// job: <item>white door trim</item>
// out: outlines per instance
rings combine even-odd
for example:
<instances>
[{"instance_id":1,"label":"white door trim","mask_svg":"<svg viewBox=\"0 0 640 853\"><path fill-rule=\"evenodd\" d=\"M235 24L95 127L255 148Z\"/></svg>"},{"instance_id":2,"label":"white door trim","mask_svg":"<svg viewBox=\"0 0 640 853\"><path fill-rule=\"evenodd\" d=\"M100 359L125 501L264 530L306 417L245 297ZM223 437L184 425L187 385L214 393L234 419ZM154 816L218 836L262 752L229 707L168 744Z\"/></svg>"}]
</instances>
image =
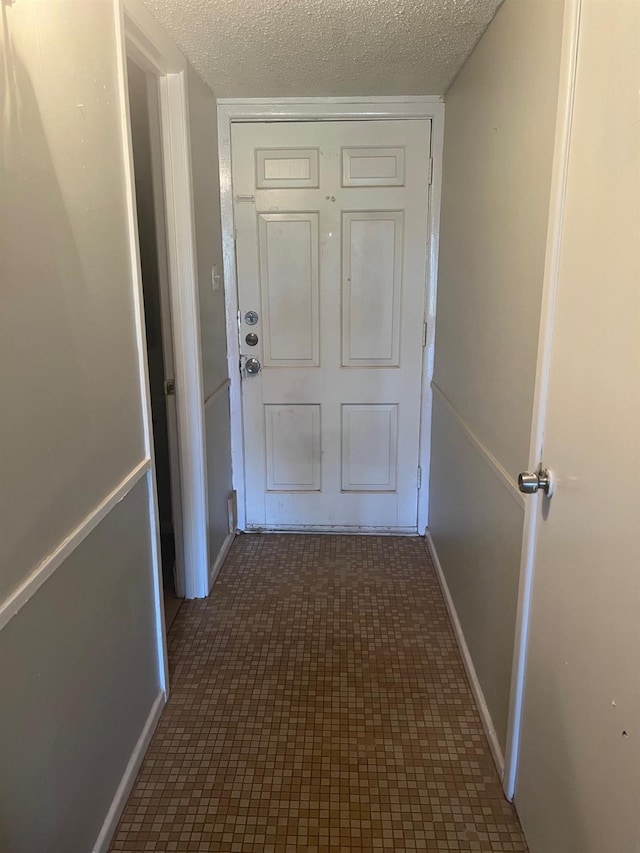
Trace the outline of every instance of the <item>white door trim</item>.
<instances>
[{"instance_id":1,"label":"white door trim","mask_svg":"<svg viewBox=\"0 0 640 853\"><path fill-rule=\"evenodd\" d=\"M559 91L550 196L550 203L535 388L528 470L536 470L542 459L547 404L555 306L572 126L574 97L578 54L579 27L582 0L567 0L564 15ZM539 513L537 496L526 499L513 661L503 781L504 794L511 802L515 796L522 716L522 707L535 553L536 521Z\"/></svg>"},{"instance_id":2,"label":"white door trim","mask_svg":"<svg viewBox=\"0 0 640 853\"><path fill-rule=\"evenodd\" d=\"M120 0L119 30L118 35L123 93L123 126L126 130L125 161L129 207L129 227L133 266L137 279L136 308L138 316L139 358L145 413L145 439L153 460L150 406L137 228L130 125L126 79L126 55L158 78L162 140L162 162L166 201L167 247L173 337L184 544L184 591L187 598L205 597L208 593L208 549L206 472L202 370L201 366L199 310L192 186L191 153L187 94L186 61L160 26L139 0ZM152 511L158 537L157 506ZM162 582L158 574L158 595L162 599Z\"/></svg>"},{"instance_id":3,"label":"white door trim","mask_svg":"<svg viewBox=\"0 0 640 853\"><path fill-rule=\"evenodd\" d=\"M344 98L218 99L218 124L222 230L229 375L231 379L230 396L233 485L238 497L238 529L246 530L243 433L238 326L238 304L231 167L231 130L233 122L393 119L430 119L432 129L431 152L433 163L431 191L429 203L429 228L425 238L428 243L428 279L425 292L425 317L427 333L423 356L420 447L420 464L422 471L422 486L418 494L418 533L423 536L428 523L430 444L432 398L431 381L433 376L439 232L442 176L442 160L444 125L444 104L440 96Z\"/></svg>"}]
</instances>

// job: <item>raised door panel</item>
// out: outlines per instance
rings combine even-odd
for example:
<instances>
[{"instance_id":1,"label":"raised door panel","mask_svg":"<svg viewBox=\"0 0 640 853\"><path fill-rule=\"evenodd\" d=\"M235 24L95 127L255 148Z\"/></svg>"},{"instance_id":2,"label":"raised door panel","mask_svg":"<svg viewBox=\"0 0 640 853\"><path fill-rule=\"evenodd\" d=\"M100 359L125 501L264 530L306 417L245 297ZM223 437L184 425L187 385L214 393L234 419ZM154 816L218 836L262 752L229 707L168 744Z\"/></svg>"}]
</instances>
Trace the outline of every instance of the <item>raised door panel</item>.
<instances>
[{"instance_id":1,"label":"raised door panel","mask_svg":"<svg viewBox=\"0 0 640 853\"><path fill-rule=\"evenodd\" d=\"M392 492L396 490L397 463L398 448L397 443L397 405L375 404L343 404L342 409L342 490L346 492L353 491L379 491Z\"/></svg>"},{"instance_id":2,"label":"raised door panel","mask_svg":"<svg viewBox=\"0 0 640 853\"><path fill-rule=\"evenodd\" d=\"M318 149L256 149L256 189L265 189L310 188L317 188L319 179L319 154Z\"/></svg>"},{"instance_id":3,"label":"raised door panel","mask_svg":"<svg viewBox=\"0 0 640 853\"><path fill-rule=\"evenodd\" d=\"M405 186L405 152L404 147L366 147L362 148L342 148L342 186L347 187L360 186L364 187L397 186Z\"/></svg>"},{"instance_id":4,"label":"raised door panel","mask_svg":"<svg viewBox=\"0 0 640 853\"><path fill-rule=\"evenodd\" d=\"M319 271L318 248L318 213L279 213L275 214L259 214L259 271L261 295L264 365L268 367L319 367Z\"/></svg>"},{"instance_id":5,"label":"raised door panel","mask_svg":"<svg viewBox=\"0 0 640 853\"><path fill-rule=\"evenodd\" d=\"M402 270L403 215L401 211L379 212L347 212L343 214L343 231L342 366L347 367L399 367L399 355Z\"/></svg>"},{"instance_id":6,"label":"raised door panel","mask_svg":"<svg viewBox=\"0 0 640 853\"><path fill-rule=\"evenodd\" d=\"M321 487L320 476L321 447L320 424L320 406L312 404L286 405L268 404L265 408L266 467L267 491L319 491Z\"/></svg>"}]
</instances>

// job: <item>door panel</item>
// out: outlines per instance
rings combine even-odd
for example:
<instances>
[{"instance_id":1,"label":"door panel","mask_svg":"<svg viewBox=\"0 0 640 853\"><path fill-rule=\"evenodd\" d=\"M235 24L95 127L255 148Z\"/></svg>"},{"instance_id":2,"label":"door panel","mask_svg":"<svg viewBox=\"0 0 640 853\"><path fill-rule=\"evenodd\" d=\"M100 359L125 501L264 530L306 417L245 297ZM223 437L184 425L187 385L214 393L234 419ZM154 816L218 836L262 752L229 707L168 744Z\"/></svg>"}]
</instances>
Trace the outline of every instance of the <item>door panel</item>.
<instances>
[{"instance_id":1,"label":"door panel","mask_svg":"<svg viewBox=\"0 0 640 853\"><path fill-rule=\"evenodd\" d=\"M396 491L396 480L398 450L397 441L397 405L353 405L347 404L342 406L342 491Z\"/></svg>"},{"instance_id":2,"label":"door panel","mask_svg":"<svg viewBox=\"0 0 640 853\"><path fill-rule=\"evenodd\" d=\"M266 434L267 491L320 491L320 405L304 405L286 406L270 404L265 406Z\"/></svg>"},{"instance_id":3,"label":"door panel","mask_svg":"<svg viewBox=\"0 0 640 853\"><path fill-rule=\"evenodd\" d=\"M417 528L417 488L422 378L422 334L426 300L430 138L430 121L236 123L232 136L233 185L242 361L255 356L263 368L258 375L242 374L247 528L382 528L409 532ZM245 322L249 310L259 314L255 326ZM251 332L259 337L254 347L245 340Z\"/></svg>"},{"instance_id":4,"label":"door panel","mask_svg":"<svg viewBox=\"0 0 640 853\"><path fill-rule=\"evenodd\" d=\"M403 212L344 213L342 224L344 245L343 250L343 366L399 366L399 348L403 220Z\"/></svg>"},{"instance_id":5,"label":"door panel","mask_svg":"<svg viewBox=\"0 0 640 853\"><path fill-rule=\"evenodd\" d=\"M318 149L283 149L256 149L256 189L314 188L318 187L318 173L319 153Z\"/></svg>"},{"instance_id":6,"label":"door panel","mask_svg":"<svg viewBox=\"0 0 640 853\"><path fill-rule=\"evenodd\" d=\"M353 186L404 186L404 147L386 148L366 147L368 148L343 148L343 175L342 182L344 187Z\"/></svg>"},{"instance_id":7,"label":"door panel","mask_svg":"<svg viewBox=\"0 0 640 853\"><path fill-rule=\"evenodd\" d=\"M640 588L640 486L636 473L640 465L640 116L637 93L640 76L640 5L636 2L603 3L598 0L582 0L572 134L570 144L544 440L544 463L556 471L557 483L553 497L539 499L535 558L516 799L531 853L637 853L640 849Z\"/></svg>"},{"instance_id":8,"label":"door panel","mask_svg":"<svg viewBox=\"0 0 640 853\"><path fill-rule=\"evenodd\" d=\"M299 214L259 214L259 258L262 326L264 339L264 366L319 366L319 281L318 258L318 213Z\"/></svg>"}]
</instances>

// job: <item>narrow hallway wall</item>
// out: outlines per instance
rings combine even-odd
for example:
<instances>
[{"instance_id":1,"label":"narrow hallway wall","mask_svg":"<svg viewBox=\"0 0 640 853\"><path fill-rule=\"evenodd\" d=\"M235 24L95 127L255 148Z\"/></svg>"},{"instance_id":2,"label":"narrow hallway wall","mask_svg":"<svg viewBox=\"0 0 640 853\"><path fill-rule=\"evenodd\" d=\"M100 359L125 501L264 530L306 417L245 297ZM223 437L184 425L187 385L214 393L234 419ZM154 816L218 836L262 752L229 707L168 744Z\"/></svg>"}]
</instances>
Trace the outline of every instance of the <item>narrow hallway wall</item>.
<instances>
[{"instance_id":1,"label":"narrow hallway wall","mask_svg":"<svg viewBox=\"0 0 640 853\"><path fill-rule=\"evenodd\" d=\"M222 276L222 240L220 216L220 198L216 101L214 95L189 64L188 69L188 86L194 204L202 353L209 517L209 565L213 566L228 534L227 498L231 490L231 460L230 425L224 291Z\"/></svg>"},{"instance_id":2,"label":"narrow hallway wall","mask_svg":"<svg viewBox=\"0 0 640 853\"><path fill-rule=\"evenodd\" d=\"M152 727L163 700L157 656L148 464L145 442L127 208L127 194L116 22L120 5L113 0L81 4L50 0L29 4L2 5L2 47L6 60L0 69L2 192L0 203L0 246L2 305L0 316L0 376L2 383L0 466L0 669L3 691L0 733L0 849L18 853L86 851L93 849L131 757L146 727ZM213 563L227 532L227 498L231 480L223 291L212 292L211 265L221 266L215 97L190 68L188 83L204 373L209 467L210 559Z\"/></svg>"},{"instance_id":3,"label":"narrow hallway wall","mask_svg":"<svg viewBox=\"0 0 640 853\"><path fill-rule=\"evenodd\" d=\"M548 213L564 4L561 0L506 0L446 95L446 117L435 362L430 529L502 751L505 745L525 502L517 489L517 473L527 467L531 426Z\"/></svg>"},{"instance_id":4,"label":"narrow hallway wall","mask_svg":"<svg viewBox=\"0 0 640 853\"><path fill-rule=\"evenodd\" d=\"M0 742L0 850L15 853L67 853L92 850L128 762L146 724L162 700L157 659L146 447L144 437L129 236L116 27L116 4L111 0L87 3L45 2L2 4L4 61L0 73L2 188L0 196L0 380L4 394L0 414L0 680L2 687Z\"/></svg>"}]
</instances>

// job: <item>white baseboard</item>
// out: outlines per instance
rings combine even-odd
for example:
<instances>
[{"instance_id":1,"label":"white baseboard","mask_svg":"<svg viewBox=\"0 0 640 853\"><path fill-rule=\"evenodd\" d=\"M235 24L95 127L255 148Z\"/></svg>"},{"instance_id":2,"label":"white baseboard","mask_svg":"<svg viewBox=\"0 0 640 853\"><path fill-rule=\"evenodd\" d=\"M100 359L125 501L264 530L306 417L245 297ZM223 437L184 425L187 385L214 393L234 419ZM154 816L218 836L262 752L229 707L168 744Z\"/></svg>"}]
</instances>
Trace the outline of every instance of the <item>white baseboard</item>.
<instances>
[{"instance_id":1,"label":"white baseboard","mask_svg":"<svg viewBox=\"0 0 640 853\"><path fill-rule=\"evenodd\" d=\"M235 538L235 532L230 532L227 535L214 562L209 571L209 593L227 555Z\"/></svg>"},{"instance_id":2,"label":"white baseboard","mask_svg":"<svg viewBox=\"0 0 640 853\"><path fill-rule=\"evenodd\" d=\"M93 848L92 853L107 853L111 840L132 788L165 704L165 696L162 692L156 697L142 732L133 751Z\"/></svg>"},{"instance_id":3,"label":"white baseboard","mask_svg":"<svg viewBox=\"0 0 640 853\"><path fill-rule=\"evenodd\" d=\"M504 774L504 758L492 720L464 635L450 591L430 533L427 531L426 538L447 607L461 655L470 684L489 744L493 758L501 780Z\"/></svg>"}]
</instances>

